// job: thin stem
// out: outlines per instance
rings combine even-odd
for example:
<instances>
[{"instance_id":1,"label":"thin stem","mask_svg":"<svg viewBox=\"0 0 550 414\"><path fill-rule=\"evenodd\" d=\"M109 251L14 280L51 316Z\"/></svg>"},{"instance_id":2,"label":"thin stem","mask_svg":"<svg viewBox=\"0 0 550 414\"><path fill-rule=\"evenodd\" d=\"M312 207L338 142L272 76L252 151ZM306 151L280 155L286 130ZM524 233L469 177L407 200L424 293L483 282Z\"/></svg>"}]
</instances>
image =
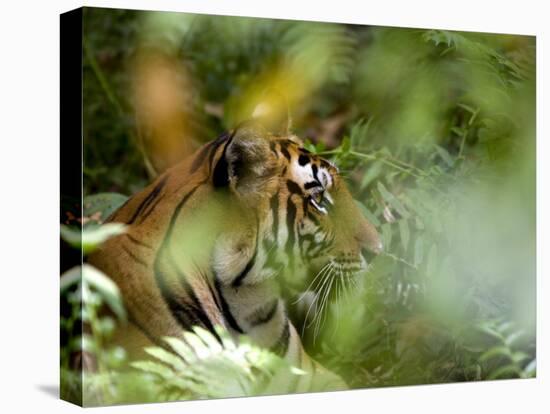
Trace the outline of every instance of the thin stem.
<instances>
[{"instance_id":1,"label":"thin stem","mask_svg":"<svg viewBox=\"0 0 550 414\"><path fill-rule=\"evenodd\" d=\"M427 175L425 172L410 164L408 164L393 157L381 156L380 153L367 154L355 151L349 151L347 154L360 158L370 160L378 160L393 168L398 170L404 173L420 178ZM318 155L336 155L342 153L338 148L333 150L323 151L318 153ZM412 170L418 171L418 173L413 172Z\"/></svg>"},{"instance_id":2,"label":"thin stem","mask_svg":"<svg viewBox=\"0 0 550 414\"><path fill-rule=\"evenodd\" d=\"M83 43L84 52L89 62L93 72L100 84L109 101L114 107L117 112L120 116L124 116L124 112L120 103L116 97L99 66L95 57L91 51L88 42L84 40Z\"/></svg>"},{"instance_id":3,"label":"thin stem","mask_svg":"<svg viewBox=\"0 0 550 414\"><path fill-rule=\"evenodd\" d=\"M354 151L350 151L349 154L361 158L371 160L378 160L402 172L413 176L417 178L422 178L427 175L423 171L421 175L413 172L412 169L416 169L416 167L404 167L391 160L386 157L382 157L377 154L366 154Z\"/></svg>"},{"instance_id":4,"label":"thin stem","mask_svg":"<svg viewBox=\"0 0 550 414\"><path fill-rule=\"evenodd\" d=\"M94 55L91 50L88 42L84 40L83 45L85 55L89 62L93 72L101 86L109 101L113 106L120 117L124 117L124 111L122 106L108 82L96 60ZM144 147L143 141L131 131L127 132L136 144L138 149L142 155L145 166L147 171L151 177L155 177L157 174L156 170L149 159Z\"/></svg>"}]
</instances>

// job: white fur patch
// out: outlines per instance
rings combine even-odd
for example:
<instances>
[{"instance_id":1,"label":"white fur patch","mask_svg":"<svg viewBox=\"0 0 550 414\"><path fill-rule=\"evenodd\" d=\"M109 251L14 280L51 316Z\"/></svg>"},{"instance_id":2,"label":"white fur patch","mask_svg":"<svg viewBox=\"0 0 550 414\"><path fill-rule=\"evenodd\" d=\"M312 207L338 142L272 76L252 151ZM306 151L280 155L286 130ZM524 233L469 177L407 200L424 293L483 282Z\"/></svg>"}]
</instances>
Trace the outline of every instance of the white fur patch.
<instances>
[{"instance_id":1,"label":"white fur patch","mask_svg":"<svg viewBox=\"0 0 550 414\"><path fill-rule=\"evenodd\" d=\"M311 164L309 163L302 167L296 160L291 163L291 171L293 179L297 182L302 186L307 182L315 181L314 180Z\"/></svg>"}]
</instances>

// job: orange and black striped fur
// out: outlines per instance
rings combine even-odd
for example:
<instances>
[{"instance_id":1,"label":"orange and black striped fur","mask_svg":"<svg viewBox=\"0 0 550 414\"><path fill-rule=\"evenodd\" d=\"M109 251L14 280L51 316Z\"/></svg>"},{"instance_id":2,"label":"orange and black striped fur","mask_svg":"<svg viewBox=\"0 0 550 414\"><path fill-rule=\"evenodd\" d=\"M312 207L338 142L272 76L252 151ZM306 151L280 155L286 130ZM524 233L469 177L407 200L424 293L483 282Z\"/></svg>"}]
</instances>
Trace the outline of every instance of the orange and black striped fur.
<instances>
[{"instance_id":1,"label":"orange and black striped fur","mask_svg":"<svg viewBox=\"0 0 550 414\"><path fill-rule=\"evenodd\" d=\"M275 136L265 131L260 125L249 122L205 145L192 157L168 170L149 186L131 198L109 220L129 225L126 233L108 240L88 260L113 279L119 286L132 323L122 334L126 347L138 348L153 342L159 344L163 336L181 336L183 331L197 324L213 332L213 326L220 325L234 335L245 334L261 346L267 347L308 372L317 372L312 377L323 377L328 389L342 388L344 384L337 376L326 371L304 353L299 336L287 316L277 281L283 273L288 277L300 277L306 272L330 272L332 278L352 277L367 266L361 250L367 249L376 253L381 250L380 239L374 227L362 216L334 165L304 149L299 139L293 135ZM313 387L300 378L300 384L288 384L288 391L306 391Z\"/></svg>"}]
</instances>

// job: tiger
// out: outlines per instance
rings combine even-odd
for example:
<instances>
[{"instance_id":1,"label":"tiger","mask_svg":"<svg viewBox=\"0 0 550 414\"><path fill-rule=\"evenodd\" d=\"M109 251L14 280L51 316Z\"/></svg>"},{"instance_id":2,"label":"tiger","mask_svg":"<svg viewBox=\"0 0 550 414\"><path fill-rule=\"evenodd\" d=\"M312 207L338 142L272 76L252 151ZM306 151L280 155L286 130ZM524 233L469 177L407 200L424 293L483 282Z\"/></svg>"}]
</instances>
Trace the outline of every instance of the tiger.
<instances>
[{"instance_id":1,"label":"tiger","mask_svg":"<svg viewBox=\"0 0 550 414\"><path fill-rule=\"evenodd\" d=\"M330 266L333 271L331 277L352 278L369 267L364 253L379 254L383 248L377 229L363 215L334 164L305 148L302 139L291 133L273 133L254 119L243 123L199 148L196 153L165 171L148 186L127 200L107 221L126 224L126 232L108 239L89 257L88 262L107 274L119 287L131 323L117 333L131 354L150 344L160 345L164 336L182 337L183 333L196 325L206 329L219 339L215 327L220 326L234 336L247 335L256 345L267 348L310 375L278 379L290 392L346 389L347 385L341 377L325 368L305 352L299 334L290 319L281 292L281 280L321 273Z\"/></svg>"}]
</instances>

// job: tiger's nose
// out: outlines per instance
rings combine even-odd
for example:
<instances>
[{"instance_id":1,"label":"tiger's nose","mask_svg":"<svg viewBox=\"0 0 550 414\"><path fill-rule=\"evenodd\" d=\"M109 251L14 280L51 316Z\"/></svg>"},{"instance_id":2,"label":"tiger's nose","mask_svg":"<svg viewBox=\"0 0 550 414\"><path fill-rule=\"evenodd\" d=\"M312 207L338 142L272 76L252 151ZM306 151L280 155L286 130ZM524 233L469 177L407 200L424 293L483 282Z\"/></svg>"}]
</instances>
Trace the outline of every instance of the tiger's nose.
<instances>
[{"instance_id":1,"label":"tiger's nose","mask_svg":"<svg viewBox=\"0 0 550 414\"><path fill-rule=\"evenodd\" d=\"M383 252L383 244L379 234L374 226L369 222L364 219L359 225L355 237L357 241L360 245L362 249L365 249L377 255Z\"/></svg>"}]
</instances>

